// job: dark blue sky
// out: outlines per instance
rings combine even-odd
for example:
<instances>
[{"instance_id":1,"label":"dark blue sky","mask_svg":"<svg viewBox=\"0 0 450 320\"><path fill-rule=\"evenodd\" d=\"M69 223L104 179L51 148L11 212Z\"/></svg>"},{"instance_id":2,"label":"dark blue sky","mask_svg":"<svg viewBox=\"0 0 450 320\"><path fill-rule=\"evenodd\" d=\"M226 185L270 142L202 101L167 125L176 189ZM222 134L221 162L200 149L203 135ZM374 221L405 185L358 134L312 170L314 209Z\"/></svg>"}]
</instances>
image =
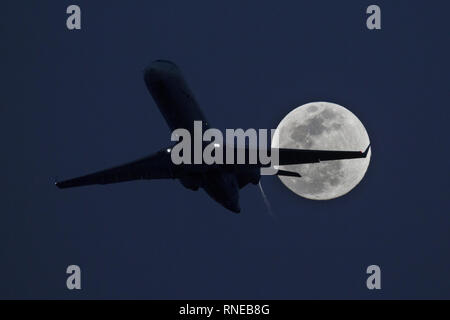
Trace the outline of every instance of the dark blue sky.
<instances>
[{"instance_id":1,"label":"dark blue sky","mask_svg":"<svg viewBox=\"0 0 450 320\"><path fill-rule=\"evenodd\" d=\"M450 180L448 139L449 107L449 4L443 1L375 1L382 9L382 30L374 32L365 28L365 10L371 1L46 1L5 1L0 12L1 58L0 132L2 151L0 159L0 298L269 298L450 298ZM310 101L331 101L349 108L365 124L372 142L372 161L364 180L347 196L328 202L315 202L295 196L274 177L265 177L262 182L279 219L275 222L269 217L257 188L251 185L241 191L242 215L231 214L203 193L186 190L176 181L146 181L60 191L53 186L54 178L67 178L133 160L167 145L170 132L144 85L142 71L149 62L159 58L174 60L182 69L212 125L219 128L274 128L291 109ZM67 5L76 3L82 10L82 31L68 31L65 25ZM65 287L67 265L78 264L82 270L82 291L72 292ZM366 268L375 263L382 269L382 290L377 292L366 290Z\"/></svg>"}]
</instances>

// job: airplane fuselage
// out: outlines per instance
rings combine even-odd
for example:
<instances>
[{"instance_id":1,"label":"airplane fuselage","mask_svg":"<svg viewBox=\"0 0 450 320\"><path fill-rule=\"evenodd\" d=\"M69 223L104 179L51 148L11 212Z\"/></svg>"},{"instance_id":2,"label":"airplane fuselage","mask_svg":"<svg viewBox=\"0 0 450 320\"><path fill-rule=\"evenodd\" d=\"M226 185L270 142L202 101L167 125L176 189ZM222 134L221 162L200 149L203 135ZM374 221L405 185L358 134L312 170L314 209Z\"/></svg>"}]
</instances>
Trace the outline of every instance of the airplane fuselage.
<instances>
[{"instance_id":1,"label":"airplane fuselage","mask_svg":"<svg viewBox=\"0 0 450 320\"><path fill-rule=\"evenodd\" d=\"M194 121L202 121L204 128L208 129L209 125L194 96L183 77L178 67L174 64L168 61L162 60L157 60L150 65L144 72L144 79L148 89L169 126L172 131L180 128L187 129L193 136L194 132ZM201 170L207 166L200 166L192 165L191 169L184 167L185 176L179 179L184 186L190 189L195 190L202 188L215 200L228 209L236 213L240 212L239 197L239 184L237 174L231 170L225 171L214 168L208 168L206 172Z\"/></svg>"}]
</instances>

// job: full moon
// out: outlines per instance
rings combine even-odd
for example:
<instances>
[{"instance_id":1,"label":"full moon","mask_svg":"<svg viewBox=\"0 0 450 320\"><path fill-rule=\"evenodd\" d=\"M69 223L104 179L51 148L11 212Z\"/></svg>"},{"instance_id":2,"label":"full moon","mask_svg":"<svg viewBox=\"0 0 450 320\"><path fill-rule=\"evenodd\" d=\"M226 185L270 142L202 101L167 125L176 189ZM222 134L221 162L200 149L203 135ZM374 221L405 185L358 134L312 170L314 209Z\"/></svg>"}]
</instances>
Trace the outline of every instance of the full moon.
<instances>
[{"instance_id":1,"label":"full moon","mask_svg":"<svg viewBox=\"0 0 450 320\"><path fill-rule=\"evenodd\" d=\"M364 151L370 142L368 135L361 121L349 110L337 104L326 102L313 102L301 106L293 110L280 122L273 136L272 147L277 148L358 151ZM279 176L283 184L295 193L306 198L316 200L327 200L343 196L354 188L363 178L369 165L371 154L370 149L366 158L328 161L318 163L280 166L280 169L298 172L302 178Z\"/></svg>"}]
</instances>

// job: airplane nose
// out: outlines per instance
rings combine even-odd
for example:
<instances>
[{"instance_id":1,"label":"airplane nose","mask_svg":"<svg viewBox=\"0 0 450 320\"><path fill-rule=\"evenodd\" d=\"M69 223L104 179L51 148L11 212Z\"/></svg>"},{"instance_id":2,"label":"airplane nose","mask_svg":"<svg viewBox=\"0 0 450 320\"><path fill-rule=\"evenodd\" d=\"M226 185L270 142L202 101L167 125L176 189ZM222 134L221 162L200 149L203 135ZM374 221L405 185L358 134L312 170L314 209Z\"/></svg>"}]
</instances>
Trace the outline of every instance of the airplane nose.
<instances>
[{"instance_id":1,"label":"airplane nose","mask_svg":"<svg viewBox=\"0 0 450 320\"><path fill-rule=\"evenodd\" d=\"M179 69L178 69L177 65L170 61L166 60L157 60L153 62L146 68L145 67L144 74L147 76L166 74L177 73Z\"/></svg>"},{"instance_id":2,"label":"airplane nose","mask_svg":"<svg viewBox=\"0 0 450 320\"><path fill-rule=\"evenodd\" d=\"M168 79L179 76L180 73L178 67L173 63L169 61L163 60L156 60L144 69L144 80L148 88L150 88L153 86L164 83Z\"/></svg>"}]
</instances>

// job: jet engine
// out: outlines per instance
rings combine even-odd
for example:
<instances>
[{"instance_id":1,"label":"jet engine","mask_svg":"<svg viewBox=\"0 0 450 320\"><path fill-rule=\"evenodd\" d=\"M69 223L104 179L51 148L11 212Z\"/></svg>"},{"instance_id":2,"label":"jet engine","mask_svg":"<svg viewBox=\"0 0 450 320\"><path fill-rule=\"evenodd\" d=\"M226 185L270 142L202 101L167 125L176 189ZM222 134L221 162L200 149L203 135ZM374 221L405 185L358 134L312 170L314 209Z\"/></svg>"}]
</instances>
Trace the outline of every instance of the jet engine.
<instances>
[{"instance_id":1,"label":"jet engine","mask_svg":"<svg viewBox=\"0 0 450 320\"><path fill-rule=\"evenodd\" d=\"M259 183L261 177L260 168L256 167L239 173L238 174L238 178L239 188L243 188L245 186L250 183L255 184L255 185Z\"/></svg>"},{"instance_id":2,"label":"jet engine","mask_svg":"<svg viewBox=\"0 0 450 320\"><path fill-rule=\"evenodd\" d=\"M201 187L202 183L201 177L199 176L187 176L179 179L182 185L186 188L191 190L196 191Z\"/></svg>"}]
</instances>

